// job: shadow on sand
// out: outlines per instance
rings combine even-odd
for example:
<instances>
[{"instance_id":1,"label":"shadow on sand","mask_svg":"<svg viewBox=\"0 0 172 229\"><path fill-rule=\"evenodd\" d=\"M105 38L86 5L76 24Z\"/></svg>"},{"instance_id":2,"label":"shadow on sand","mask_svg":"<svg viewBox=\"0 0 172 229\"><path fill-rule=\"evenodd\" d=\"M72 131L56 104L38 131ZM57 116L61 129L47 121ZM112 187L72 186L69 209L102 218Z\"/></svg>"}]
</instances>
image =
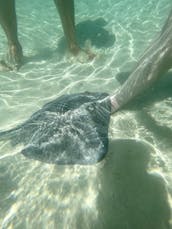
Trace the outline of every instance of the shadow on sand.
<instances>
[{"instance_id":1,"label":"shadow on sand","mask_svg":"<svg viewBox=\"0 0 172 229\"><path fill-rule=\"evenodd\" d=\"M158 174L148 172L147 169L150 158L150 154L154 151L150 145L139 141L127 139L113 140L110 145L110 152L104 166L101 171L101 181L102 187L99 194L98 201L99 217L103 223L98 228L119 229L167 229L171 228L169 223L170 217L170 209L167 196L166 186L163 178Z\"/></svg>"}]
</instances>

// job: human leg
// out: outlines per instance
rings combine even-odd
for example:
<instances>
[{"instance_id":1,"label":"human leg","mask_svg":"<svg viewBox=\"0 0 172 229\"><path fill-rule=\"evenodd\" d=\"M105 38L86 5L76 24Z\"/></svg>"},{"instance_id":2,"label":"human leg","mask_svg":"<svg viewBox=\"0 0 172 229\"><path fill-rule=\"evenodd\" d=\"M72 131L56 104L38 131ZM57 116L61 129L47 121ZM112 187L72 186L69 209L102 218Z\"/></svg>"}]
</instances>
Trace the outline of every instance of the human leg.
<instances>
[{"instance_id":1,"label":"human leg","mask_svg":"<svg viewBox=\"0 0 172 229\"><path fill-rule=\"evenodd\" d=\"M54 0L54 2L57 8L58 9L62 24L64 32L69 50L75 55L79 52L80 49L78 43L77 45L76 36L75 28L74 13L74 1L72 0Z\"/></svg>"},{"instance_id":2,"label":"human leg","mask_svg":"<svg viewBox=\"0 0 172 229\"><path fill-rule=\"evenodd\" d=\"M9 65L13 65L10 67L14 68L18 68L21 66L23 57L22 48L18 39L17 28L17 21L15 7L15 0L0 0L0 23L6 35L8 41L9 51Z\"/></svg>"},{"instance_id":3,"label":"human leg","mask_svg":"<svg viewBox=\"0 0 172 229\"><path fill-rule=\"evenodd\" d=\"M79 55L80 54L82 55L83 53L87 55L87 59L91 59L94 58L95 55L87 51L82 50L79 45L77 41L75 27L75 17L74 0L54 0L55 5L59 12L63 28L69 51L75 56Z\"/></svg>"}]
</instances>

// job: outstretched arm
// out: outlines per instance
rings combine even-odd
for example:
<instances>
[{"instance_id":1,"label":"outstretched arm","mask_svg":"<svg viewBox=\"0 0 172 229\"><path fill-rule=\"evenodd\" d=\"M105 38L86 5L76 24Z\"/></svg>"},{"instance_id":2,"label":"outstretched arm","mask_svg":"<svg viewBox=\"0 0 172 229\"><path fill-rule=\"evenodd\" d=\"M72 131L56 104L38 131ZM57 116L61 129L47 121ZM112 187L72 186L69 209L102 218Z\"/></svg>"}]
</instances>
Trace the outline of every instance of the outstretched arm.
<instances>
[{"instance_id":1,"label":"outstretched arm","mask_svg":"<svg viewBox=\"0 0 172 229\"><path fill-rule=\"evenodd\" d=\"M112 106L112 113L116 112L120 108L124 105L129 101L149 87L152 83L158 79L172 67L172 9L167 20L161 31L160 35L153 43L144 53L136 67L122 87L113 95L110 97Z\"/></svg>"}]
</instances>

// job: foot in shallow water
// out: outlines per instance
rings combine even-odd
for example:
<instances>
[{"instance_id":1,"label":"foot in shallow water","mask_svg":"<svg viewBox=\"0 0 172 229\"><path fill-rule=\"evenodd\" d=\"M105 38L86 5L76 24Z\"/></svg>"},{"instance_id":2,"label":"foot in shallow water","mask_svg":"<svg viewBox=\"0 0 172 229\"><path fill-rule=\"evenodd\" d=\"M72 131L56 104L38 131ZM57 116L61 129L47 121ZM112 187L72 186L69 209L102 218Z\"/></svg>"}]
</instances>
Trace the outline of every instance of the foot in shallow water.
<instances>
[{"instance_id":1,"label":"foot in shallow water","mask_svg":"<svg viewBox=\"0 0 172 229\"><path fill-rule=\"evenodd\" d=\"M0 71L12 71L13 70L4 60L0 60Z\"/></svg>"},{"instance_id":2,"label":"foot in shallow water","mask_svg":"<svg viewBox=\"0 0 172 229\"><path fill-rule=\"evenodd\" d=\"M2 71L17 70L22 66L23 62L23 55L22 48L20 44L16 44L18 45L11 45L9 46L9 50L6 58L4 59L6 60L1 60L0 63L0 70Z\"/></svg>"},{"instance_id":3,"label":"foot in shallow water","mask_svg":"<svg viewBox=\"0 0 172 229\"><path fill-rule=\"evenodd\" d=\"M71 60L75 60L81 62L79 63L83 63L93 60L95 58L96 54L92 53L89 48L87 49L82 49L78 46L74 46L69 49L71 55L70 58Z\"/></svg>"},{"instance_id":4,"label":"foot in shallow water","mask_svg":"<svg viewBox=\"0 0 172 229\"><path fill-rule=\"evenodd\" d=\"M17 70L21 67L24 62L24 59L21 45L19 44L17 45L12 45L9 47L9 51L5 59L6 60L0 60L0 71L8 71ZM72 46L74 47L70 48L70 52L69 57L72 62L75 61L73 62L77 61L81 63L85 63L94 59L96 55L93 53L88 49L82 49L78 46Z\"/></svg>"}]
</instances>

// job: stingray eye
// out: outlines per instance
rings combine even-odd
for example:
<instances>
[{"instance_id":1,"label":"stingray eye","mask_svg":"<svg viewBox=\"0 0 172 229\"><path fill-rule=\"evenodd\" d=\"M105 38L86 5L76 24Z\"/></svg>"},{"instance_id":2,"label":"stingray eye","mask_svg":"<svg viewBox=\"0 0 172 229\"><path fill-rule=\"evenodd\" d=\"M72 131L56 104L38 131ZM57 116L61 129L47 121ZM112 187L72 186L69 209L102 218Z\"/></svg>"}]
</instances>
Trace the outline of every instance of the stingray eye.
<instances>
[{"instance_id":1,"label":"stingray eye","mask_svg":"<svg viewBox=\"0 0 172 229\"><path fill-rule=\"evenodd\" d=\"M88 104L88 109L91 113L92 112L96 109L95 108L94 104L90 104L89 106Z\"/></svg>"}]
</instances>

